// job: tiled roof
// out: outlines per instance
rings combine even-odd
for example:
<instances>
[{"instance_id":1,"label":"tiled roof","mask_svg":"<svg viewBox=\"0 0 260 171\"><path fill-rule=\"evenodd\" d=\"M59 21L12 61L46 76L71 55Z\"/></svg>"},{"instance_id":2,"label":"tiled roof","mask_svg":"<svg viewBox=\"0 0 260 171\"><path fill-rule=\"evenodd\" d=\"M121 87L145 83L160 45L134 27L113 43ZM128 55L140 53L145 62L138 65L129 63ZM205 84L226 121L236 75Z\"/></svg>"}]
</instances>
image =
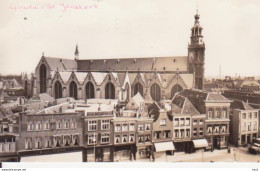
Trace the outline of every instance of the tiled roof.
<instances>
[{"instance_id":1,"label":"tiled roof","mask_svg":"<svg viewBox=\"0 0 260 171\"><path fill-rule=\"evenodd\" d=\"M159 117L161 108L159 106L156 102L153 103L148 106L148 114L151 118L152 116L155 122Z\"/></svg>"},{"instance_id":2,"label":"tiled roof","mask_svg":"<svg viewBox=\"0 0 260 171\"><path fill-rule=\"evenodd\" d=\"M207 102L222 102L227 103L232 102L220 94L217 93L204 91L192 89L184 89L183 91L179 92L179 95L186 97L199 112L203 114L204 113L206 112L205 109L204 103Z\"/></svg>"},{"instance_id":3,"label":"tiled roof","mask_svg":"<svg viewBox=\"0 0 260 171\"><path fill-rule=\"evenodd\" d=\"M240 100L233 100L233 102L231 104L230 108L233 109L250 110L254 110L255 109L248 104Z\"/></svg>"},{"instance_id":4,"label":"tiled roof","mask_svg":"<svg viewBox=\"0 0 260 171\"><path fill-rule=\"evenodd\" d=\"M68 71L76 70L77 68L77 62L74 60L66 59L58 58L48 57L44 57L48 64L51 70L55 71L59 70L57 71L66 71L70 70Z\"/></svg>"},{"instance_id":5,"label":"tiled roof","mask_svg":"<svg viewBox=\"0 0 260 171\"><path fill-rule=\"evenodd\" d=\"M183 57L153 57L147 58L149 57L143 58L132 58L110 59L106 59L84 60L79 60L78 63L78 70L90 71L127 71L125 70L132 71L149 71L153 70L160 71L187 71L187 56Z\"/></svg>"},{"instance_id":6,"label":"tiled roof","mask_svg":"<svg viewBox=\"0 0 260 171\"><path fill-rule=\"evenodd\" d=\"M215 102L230 102L230 100L229 100L222 95L218 93L210 92L209 91L206 101L208 102L212 101Z\"/></svg>"},{"instance_id":7,"label":"tiled roof","mask_svg":"<svg viewBox=\"0 0 260 171\"><path fill-rule=\"evenodd\" d=\"M188 99L180 95L176 94L173 99L172 101L173 107L172 106L172 111L177 114L200 114Z\"/></svg>"}]
</instances>

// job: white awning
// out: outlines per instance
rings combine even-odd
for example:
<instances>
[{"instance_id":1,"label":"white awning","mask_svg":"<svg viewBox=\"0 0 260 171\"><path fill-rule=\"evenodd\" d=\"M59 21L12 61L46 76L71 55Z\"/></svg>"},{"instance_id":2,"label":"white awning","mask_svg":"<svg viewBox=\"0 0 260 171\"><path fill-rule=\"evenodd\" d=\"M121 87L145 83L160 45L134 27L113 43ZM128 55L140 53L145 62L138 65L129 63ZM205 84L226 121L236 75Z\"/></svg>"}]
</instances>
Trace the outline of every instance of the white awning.
<instances>
[{"instance_id":1,"label":"white awning","mask_svg":"<svg viewBox=\"0 0 260 171\"><path fill-rule=\"evenodd\" d=\"M153 144L155 145L155 148L156 152L166 151L175 150L173 143L174 142L160 142L162 143L157 143Z\"/></svg>"},{"instance_id":2,"label":"white awning","mask_svg":"<svg viewBox=\"0 0 260 171\"><path fill-rule=\"evenodd\" d=\"M201 148L208 147L208 143L206 139L196 139L198 140L193 140L194 147L197 148Z\"/></svg>"},{"instance_id":3,"label":"white awning","mask_svg":"<svg viewBox=\"0 0 260 171\"><path fill-rule=\"evenodd\" d=\"M20 163L21 162L82 162L82 153L81 151L79 152L71 152L65 153L51 154L45 155L31 156L21 157Z\"/></svg>"}]
</instances>

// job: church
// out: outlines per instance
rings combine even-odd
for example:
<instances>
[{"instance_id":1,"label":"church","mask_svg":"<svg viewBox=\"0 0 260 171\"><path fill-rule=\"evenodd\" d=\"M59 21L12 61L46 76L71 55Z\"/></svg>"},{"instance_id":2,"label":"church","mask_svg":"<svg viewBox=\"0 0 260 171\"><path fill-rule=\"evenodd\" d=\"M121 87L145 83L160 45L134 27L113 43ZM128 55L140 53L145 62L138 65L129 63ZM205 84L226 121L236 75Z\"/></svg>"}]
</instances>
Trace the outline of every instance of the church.
<instances>
[{"instance_id":1,"label":"church","mask_svg":"<svg viewBox=\"0 0 260 171\"><path fill-rule=\"evenodd\" d=\"M147 103L164 99L172 99L175 93L187 88L203 89L205 45L203 39L202 31L203 29L199 22L200 15L198 13L194 16L195 20L194 25L191 29L191 33L190 42L188 46L188 56L182 56L160 57L131 58L109 59L110 58L100 59L79 59L79 53L78 46L76 46L75 54L75 58L70 60L59 58L42 56L35 70L35 79L33 87L33 94L46 93L56 98L71 97L78 99L89 99L93 98L110 99L117 99L121 101L127 101L139 92L143 97Z\"/></svg>"}]
</instances>

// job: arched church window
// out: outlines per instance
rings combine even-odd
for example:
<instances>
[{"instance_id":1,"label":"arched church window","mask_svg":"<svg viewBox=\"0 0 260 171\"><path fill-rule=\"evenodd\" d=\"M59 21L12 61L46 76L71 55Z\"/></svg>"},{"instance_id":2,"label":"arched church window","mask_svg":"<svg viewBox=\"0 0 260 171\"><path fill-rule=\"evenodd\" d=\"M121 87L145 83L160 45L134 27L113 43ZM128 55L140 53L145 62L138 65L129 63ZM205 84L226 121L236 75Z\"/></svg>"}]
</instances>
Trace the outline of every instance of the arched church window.
<instances>
[{"instance_id":1,"label":"arched church window","mask_svg":"<svg viewBox=\"0 0 260 171\"><path fill-rule=\"evenodd\" d=\"M115 99L115 89L114 85L110 82L106 84L105 89L105 99Z\"/></svg>"},{"instance_id":2,"label":"arched church window","mask_svg":"<svg viewBox=\"0 0 260 171\"><path fill-rule=\"evenodd\" d=\"M85 89L86 87L86 97L87 99L91 99L94 98L95 94L94 85L90 82L87 83Z\"/></svg>"},{"instance_id":3,"label":"arched church window","mask_svg":"<svg viewBox=\"0 0 260 171\"><path fill-rule=\"evenodd\" d=\"M153 100L158 102L159 101L161 100L161 90L160 86L156 83L152 84L152 85L150 89L150 93Z\"/></svg>"},{"instance_id":4,"label":"arched church window","mask_svg":"<svg viewBox=\"0 0 260 171\"><path fill-rule=\"evenodd\" d=\"M43 63L40 68L40 93L45 93L47 88L47 74L46 67Z\"/></svg>"},{"instance_id":5,"label":"arched church window","mask_svg":"<svg viewBox=\"0 0 260 171\"><path fill-rule=\"evenodd\" d=\"M73 80L70 84L69 88L70 92L70 97L74 97L72 98L76 99L78 98L77 90L77 86L75 82Z\"/></svg>"},{"instance_id":6,"label":"arched church window","mask_svg":"<svg viewBox=\"0 0 260 171\"><path fill-rule=\"evenodd\" d=\"M58 81L56 81L54 85L55 97L55 99L62 98L62 86L60 82Z\"/></svg>"}]
</instances>

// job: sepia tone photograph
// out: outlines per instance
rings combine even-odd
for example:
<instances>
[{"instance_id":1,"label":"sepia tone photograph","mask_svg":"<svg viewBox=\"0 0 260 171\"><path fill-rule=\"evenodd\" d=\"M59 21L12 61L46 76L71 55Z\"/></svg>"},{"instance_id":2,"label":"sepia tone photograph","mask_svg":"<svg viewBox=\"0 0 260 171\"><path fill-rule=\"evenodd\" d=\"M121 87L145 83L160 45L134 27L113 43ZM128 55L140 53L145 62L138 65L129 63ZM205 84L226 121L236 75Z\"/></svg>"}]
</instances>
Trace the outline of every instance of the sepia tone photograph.
<instances>
[{"instance_id":1,"label":"sepia tone photograph","mask_svg":"<svg viewBox=\"0 0 260 171\"><path fill-rule=\"evenodd\" d=\"M198 163L245 162L260 163L260 80L259 57L260 33L260 0L139 0L2 0L0 5L0 164L8 163L47 162L113 163L118 162L129 163L140 162L147 163L194 162Z\"/></svg>"}]
</instances>

